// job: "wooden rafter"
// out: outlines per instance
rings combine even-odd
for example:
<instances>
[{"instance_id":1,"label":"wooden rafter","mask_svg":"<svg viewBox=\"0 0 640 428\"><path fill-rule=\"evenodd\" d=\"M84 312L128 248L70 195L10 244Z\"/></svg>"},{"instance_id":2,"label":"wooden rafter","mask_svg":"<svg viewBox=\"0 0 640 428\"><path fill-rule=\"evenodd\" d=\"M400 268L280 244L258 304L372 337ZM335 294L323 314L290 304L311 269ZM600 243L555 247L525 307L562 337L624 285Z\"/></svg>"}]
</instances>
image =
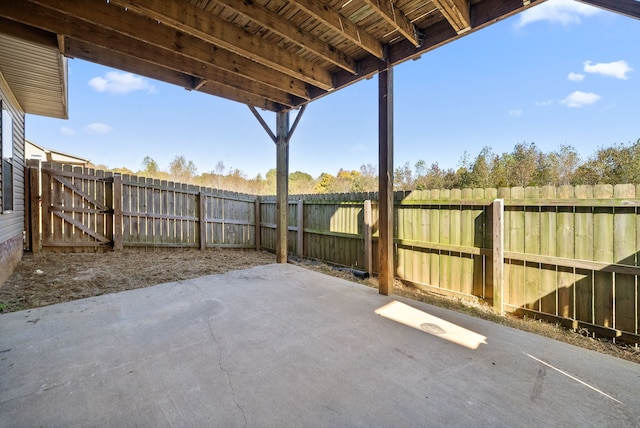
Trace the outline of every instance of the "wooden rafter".
<instances>
[{"instance_id":1,"label":"wooden rafter","mask_svg":"<svg viewBox=\"0 0 640 428\"><path fill-rule=\"evenodd\" d=\"M33 40L71 56L100 63L269 110L282 111L293 109L379 72L381 60L394 66L404 61L417 58L429 51L541 3L546 0L193 0L0 0L0 32L29 40ZM640 2L635 0L580 0L586 3L638 18Z\"/></svg>"},{"instance_id":2,"label":"wooden rafter","mask_svg":"<svg viewBox=\"0 0 640 428\"><path fill-rule=\"evenodd\" d=\"M400 34L408 40L416 47L420 47L420 42L418 32L415 27L399 8L397 8L392 0L364 0L372 9L388 23L394 27Z\"/></svg>"},{"instance_id":3,"label":"wooden rafter","mask_svg":"<svg viewBox=\"0 0 640 428\"><path fill-rule=\"evenodd\" d=\"M148 62L135 57L115 52L88 42L76 40L72 38L66 38L65 44L66 54L79 59L102 64L106 66L128 71L136 74L172 84L188 89L197 90L204 93L219 96L245 104L249 104L272 111L277 111L281 109L280 105L243 90L239 90L213 82L208 82L199 88L197 86L202 82L197 77L159 66L154 63Z\"/></svg>"},{"instance_id":4,"label":"wooden rafter","mask_svg":"<svg viewBox=\"0 0 640 428\"><path fill-rule=\"evenodd\" d=\"M203 62L156 47L149 47L145 49L140 49L127 37L119 34L115 35L108 32L101 34L96 31L92 40L93 46L105 48L102 57L117 56L123 56L140 60L164 69L168 69L189 75L200 80L212 82L222 82L230 89L234 89L244 94L242 98L246 99L246 95L250 95L255 99L263 98L289 107L293 105L292 97L286 91L277 89L259 82L231 72L227 70L209 66ZM73 48L78 45L73 45L65 51L65 55L78 57L79 53ZM199 88L187 86L187 89L199 90Z\"/></svg>"},{"instance_id":5,"label":"wooden rafter","mask_svg":"<svg viewBox=\"0 0 640 428\"><path fill-rule=\"evenodd\" d=\"M85 40L98 46L105 47L117 54L118 52L134 57L139 57L148 61L180 72L207 79L226 76L230 85L235 81L237 87L252 86L257 95L262 94L265 98L287 105L291 104L291 98L285 98L288 92L303 100L308 98L307 85L303 82L283 75L245 58L221 49L216 50L209 44L199 39L157 24L133 14L124 13L104 26L99 26L92 24L114 8L104 4L98 4L83 11L84 21L64 14L58 11L45 8L23 2L15 2L10 9L11 16L28 25L44 28L53 33L67 35L79 40ZM131 28L139 29L143 34L152 33L152 37L142 40L131 38L137 34ZM67 55L75 56L73 52L66 52ZM283 95L276 95L279 91Z\"/></svg>"},{"instance_id":6,"label":"wooden rafter","mask_svg":"<svg viewBox=\"0 0 640 428\"><path fill-rule=\"evenodd\" d=\"M443 15L456 31L459 34L469 31L471 28L470 7L469 0L433 0L433 2L443 14Z\"/></svg>"},{"instance_id":7,"label":"wooden rafter","mask_svg":"<svg viewBox=\"0 0 640 428\"><path fill-rule=\"evenodd\" d=\"M269 67L318 87L324 90L332 90L332 76L328 71L307 60L292 53L277 45L269 44L262 38L253 36L242 29L209 13L205 15L204 10L187 2L168 2L161 0L110 0L111 4L121 6L131 12L135 12L186 33L191 34L214 45L233 51L246 58ZM59 0L70 11L75 11L78 6L74 1L72 5L67 1Z\"/></svg>"},{"instance_id":8,"label":"wooden rafter","mask_svg":"<svg viewBox=\"0 0 640 428\"><path fill-rule=\"evenodd\" d=\"M296 0L294 5L298 8L342 35L351 42L354 43L380 60L384 57L382 44L378 40L332 9L328 6L324 6L313 0Z\"/></svg>"},{"instance_id":9,"label":"wooden rafter","mask_svg":"<svg viewBox=\"0 0 640 428\"><path fill-rule=\"evenodd\" d=\"M312 51L327 61L353 74L357 72L356 61L339 50L331 46L317 38L295 26L289 21L282 18L275 13L257 3L233 0L215 0L215 2L240 14L246 18L278 34L296 44Z\"/></svg>"},{"instance_id":10,"label":"wooden rafter","mask_svg":"<svg viewBox=\"0 0 640 428\"><path fill-rule=\"evenodd\" d=\"M424 31L424 38L421 45L418 49L406 40L388 46L388 54L390 65L394 66L408 60L418 58L430 51L463 36L457 33L447 21L440 21L431 25L428 32ZM504 19L543 2L546 0L539 0L524 7L522 0L486 0L473 6L474 24L471 30L465 34L481 29L498 21ZM378 73L380 62L374 58L368 58L359 62L359 76L353 76L341 71L334 74L335 91L350 85L355 81L373 76ZM309 93L313 99L327 95L314 89Z\"/></svg>"},{"instance_id":11,"label":"wooden rafter","mask_svg":"<svg viewBox=\"0 0 640 428\"><path fill-rule=\"evenodd\" d=\"M42 46L46 46L52 49L59 50L57 35L56 34L37 28L32 27L0 16L0 33L8 35L28 41Z\"/></svg>"},{"instance_id":12,"label":"wooden rafter","mask_svg":"<svg viewBox=\"0 0 640 428\"><path fill-rule=\"evenodd\" d=\"M631 17L636 19L640 19L640 1L634 0L577 0L583 3L598 7L604 9Z\"/></svg>"}]
</instances>

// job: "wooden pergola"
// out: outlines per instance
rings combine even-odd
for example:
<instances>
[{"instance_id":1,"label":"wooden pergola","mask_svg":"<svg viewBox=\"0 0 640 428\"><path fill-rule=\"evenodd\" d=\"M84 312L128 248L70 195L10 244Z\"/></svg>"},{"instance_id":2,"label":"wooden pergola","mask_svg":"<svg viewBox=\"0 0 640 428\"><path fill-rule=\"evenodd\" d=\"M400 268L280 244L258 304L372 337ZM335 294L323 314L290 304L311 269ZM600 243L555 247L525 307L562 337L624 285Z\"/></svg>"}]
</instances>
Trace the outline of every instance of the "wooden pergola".
<instances>
[{"instance_id":1,"label":"wooden pergola","mask_svg":"<svg viewBox=\"0 0 640 428\"><path fill-rule=\"evenodd\" d=\"M0 0L0 33L48 47L67 57L82 59L246 104L250 107L277 145L277 261L287 263L288 143L305 107L308 103L358 81L379 75L379 260L380 293L389 294L393 288L393 66L405 61L418 58L431 50L541 3L546 0L172 0ZM586 3L640 19L640 2L636 0L579 0ZM272 132L258 113L257 108L276 112L276 132ZM289 122L289 111L300 109L292 127Z\"/></svg>"}]
</instances>

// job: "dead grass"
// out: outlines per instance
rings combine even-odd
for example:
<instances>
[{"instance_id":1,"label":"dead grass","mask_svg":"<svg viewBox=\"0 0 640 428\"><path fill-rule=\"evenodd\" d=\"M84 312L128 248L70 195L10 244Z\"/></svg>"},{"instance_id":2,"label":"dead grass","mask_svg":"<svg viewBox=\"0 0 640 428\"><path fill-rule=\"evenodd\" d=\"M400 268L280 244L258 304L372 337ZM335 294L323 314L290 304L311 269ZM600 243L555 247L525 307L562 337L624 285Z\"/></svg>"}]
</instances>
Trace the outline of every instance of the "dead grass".
<instances>
[{"instance_id":1,"label":"dead grass","mask_svg":"<svg viewBox=\"0 0 640 428\"><path fill-rule=\"evenodd\" d=\"M0 313L10 312L38 307L154 285L232 271L275 262L275 255L266 251L258 252L251 250L224 250L214 249L206 251L176 249L151 251L129 250L118 252L96 253L60 253L26 254L9 279L0 289Z\"/></svg>"},{"instance_id":2,"label":"dead grass","mask_svg":"<svg viewBox=\"0 0 640 428\"><path fill-rule=\"evenodd\" d=\"M275 262L275 255L266 251L258 252L251 250L223 250L215 249L206 251L173 249L150 251L126 250L122 252L67 254L62 253L26 254L13 274L0 290L0 313L6 313L159 284L226 272ZM620 358L640 364L640 348L612 342L608 339L592 337L584 331L571 331L560 326L536 320L519 318L512 316L502 317L495 313L491 307L478 300L447 297L427 292L395 282L395 293L401 296L441 307L466 313L473 316ZM378 284L375 278L360 280L348 272L333 270L330 265L308 260L297 260L291 262L302 267L376 288Z\"/></svg>"}]
</instances>

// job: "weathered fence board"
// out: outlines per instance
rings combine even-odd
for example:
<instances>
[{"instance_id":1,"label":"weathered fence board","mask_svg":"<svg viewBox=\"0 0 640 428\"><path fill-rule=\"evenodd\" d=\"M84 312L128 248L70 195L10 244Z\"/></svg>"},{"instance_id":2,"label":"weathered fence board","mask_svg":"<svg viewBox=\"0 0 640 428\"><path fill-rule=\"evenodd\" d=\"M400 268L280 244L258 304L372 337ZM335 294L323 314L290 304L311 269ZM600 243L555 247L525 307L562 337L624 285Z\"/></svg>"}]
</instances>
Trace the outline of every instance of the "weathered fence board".
<instances>
[{"instance_id":1,"label":"weathered fence board","mask_svg":"<svg viewBox=\"0 0 640 428\"><path fill-rule=\"evenodd\" d=\"M614 208L614 259L618 264L631 265L636 265L636 208L632 207ZM616 272L615 277L614 305L616 315L614 328L631 332L636 326L635 302L636 298L635 281L634 276ZM635 185L615 185L614 190L614 198L631 198L635 196Z\"/></svg>"},{"instance_id":2,"label":"weathered fence board","mask_svg":"<svg viewBox=\"0 0 640 428\"><path fill-rule=\"evenodd\" d=\"M585 207L575 206L575 258L582 260L594 260L593 225L593 209L590 207ZM575 318L580 321L594 323L592 301L591 297L593 294L593 272L589 270L576 268L575 273L575 281L574 285L575 293ZM575 191L576 198L581 199L593 198L593 186L576 186Z\"/></svg>"},{"instance_id":3,"label":"weathered fence board","mask_svg":"<svg viewBox=\"0 0 640 428\"><path fill-rule=\"evenodd\" d=\"M614 244L613 239L613 215L612 210L602 207L596 207L594 210L594 260L609 263L614 263L613 252L613 248ZM594 289L594 307L595 323L607 327L614 327L613 318L614 314L613 307L613 273L605 272L595 272L595 278L594 280L597 285ZM599 185L594 187L594 196L597 198L609 198L613 197L613 188L609 185Z\"/></svg>"}]
</instances>

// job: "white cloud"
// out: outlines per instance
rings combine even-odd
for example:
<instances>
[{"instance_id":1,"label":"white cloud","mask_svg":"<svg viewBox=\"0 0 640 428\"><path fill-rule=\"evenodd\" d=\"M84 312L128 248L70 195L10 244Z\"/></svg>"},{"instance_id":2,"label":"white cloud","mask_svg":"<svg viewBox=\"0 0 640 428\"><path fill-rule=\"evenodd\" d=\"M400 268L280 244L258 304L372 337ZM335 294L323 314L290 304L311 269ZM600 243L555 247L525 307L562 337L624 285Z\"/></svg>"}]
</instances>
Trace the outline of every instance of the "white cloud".
<instances>
[{"instance_id":1,"label":"white cloud","mask_svg":"<svg viewBox=\"0 0 640 428\"><path fill-rule=\"evenodd\" d=\"M113 128L105 124L99 123L91 123L84 128L85 132L89 133L90 134L108 134L112 132Z\"/></svg>"},{"instance_id":2,"label":"white cloud","mask_svg":"<svg viewBox=\"0 0 640 428\"><path fill-rule=\"evenodd\" d=\"M146 91L149 93L155 93L156 91L155 87L147 80L134 74L115 71L105 73L104 77L93 77L88 83L90 87L99 92L106 92L114 94L126 94L135 91Z\"/></svg>"},{"instance_id":3,"label":"white cloud","mask_svg":"<svg viewBox=\"0 0 640 428\"><path fill-rule=\"evenodd\" d=\"M508 112L509 115L513 117L521 117L523 114L523 110L521 109L513 109Z\"/></svg>"},{"instance_id":4,"label":"white cloud","mask_svg":"<svg viewBox=\"0 0 640 428\"><path fill-rule=\"evenodd\" d=\"M571 108L580 108L586 105L594 104L602 98L594 93L588 93L580 91L575 91L569 95L564 99L559 102Z\"/></svg>"},{"instance_id":5,"label":"white cloud","mask_svg":"<svg viewBox=\"0 0 640 428\"><path fill-rule=\"evenodd\" d=\"M546 107L552 105L554 101L552 100L547 100L543 101L535 102L534 105L538 107Z\"/></svg>"},{"instance_id":6,"label":"white cloud","mask_svg":"<svg viewBox=\"0 0 640 428\"><path fill-rule=\"evenodd\" d=\"M66 127L61 127L59 133L64 136L73 136L75 135L75 131L73 129Z\"/></svg>"},{"instance_id":7,"label":"white cloud","mask_svg":"<svg viewBox=\"0 0 640 428\"><path fill-rule=\"evenodd\" d=\"M570 81L577 82L583 81L585 79L585 75L583 74L578 73L570 72L568 76L568 78Z\"/></svg>"},{"instance_id":8,"label":"white cloud","mask_svg":"<svg viewBox=\"0 0 640 428\"><path fill-rule=\"evenodd\" d=\"M601 12L599 9L573 0L549 0L539 5L537 5L523 12L519 15L520 19L516 25L517 28L521 28L531 23L542 21L564 25L579 24L582 22L582 18L590 16Z\"/></svg>"},{"instance_id":9,"label":"white cloud","mask_svg":"<svg viewBox=\"0 0 640 428\"><path fill-rule=\"evenodd\" d=\"M588 73L600 74L604 76L613 77L624 80L628 79L627 74L634 70L628 65L628 63L624 60L617 61L608 63L598 63L594 64L590 61L584 62L584 71Z\"/></svg>"}]
</instances>

